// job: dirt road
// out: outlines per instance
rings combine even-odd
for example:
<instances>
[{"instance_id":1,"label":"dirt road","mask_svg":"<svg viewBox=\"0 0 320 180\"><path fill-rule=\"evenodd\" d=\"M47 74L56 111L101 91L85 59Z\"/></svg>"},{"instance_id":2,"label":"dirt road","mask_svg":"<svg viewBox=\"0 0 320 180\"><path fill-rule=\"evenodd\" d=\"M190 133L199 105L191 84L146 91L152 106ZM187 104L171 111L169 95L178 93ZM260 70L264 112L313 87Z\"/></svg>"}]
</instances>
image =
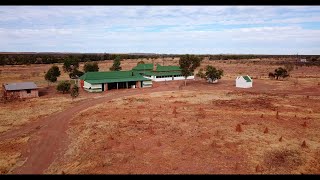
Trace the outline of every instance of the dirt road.
<instances>
[{"instance_id":1,"label":"dirt road","mask_svg":"<svg viewBox=\"0 0 320 180\"><path fill-rule=\"evenodd\" d=\"M179 88L177 86L173 86L170 88L166 87L165 89L160 87L141 89L137 89L121 90L110 92L103 97L97 98L91 98L87 100L80 102L76 104L72 107L63 111L63 112L56 113L47 117L42 120L38 120L37 122L13 131L10 131L0 136L0 141L5 139L14 138L20 136L26 136L30 135L30 138L27 149L22 150L22 157L27 160L25 162L22 166L15 168L12 173L17 174L42 174L44 170L48 168L51 163L58 157L59 153L64 151L68 144L68 137L66 131L68 128L68 124L74 115L83 110L103 102L122 97L145 93L173 90L177 90Z\"/></svg>"}]
</instances>

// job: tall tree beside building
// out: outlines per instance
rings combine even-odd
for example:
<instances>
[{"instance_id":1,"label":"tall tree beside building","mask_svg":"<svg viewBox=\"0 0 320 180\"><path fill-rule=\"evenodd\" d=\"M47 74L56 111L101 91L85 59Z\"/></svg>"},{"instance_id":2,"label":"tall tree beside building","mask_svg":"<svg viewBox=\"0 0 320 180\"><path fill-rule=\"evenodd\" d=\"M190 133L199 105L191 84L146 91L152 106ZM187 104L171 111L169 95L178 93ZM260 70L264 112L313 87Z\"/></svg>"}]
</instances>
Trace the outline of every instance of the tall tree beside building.
<instances>
[{"instance_id":1,"label":"tall tree beside building","mask_svg":"<svg viewBox=\"0 0 320 180\"><path fill-rule=\"evenodd\" d=\"M120 65L121 65L120 59L121 61L120 56L118 56L114 59L112 67L111 66L110 71L120 71L122 69Z\"/></svg>"},{"instance_id":2,"label":"tall tree beside building","mask_svg":"<svg viewBox=\"0 0 320 180\"><path fill-rule=\"evenodd\" d=\"M182 55L180 58L179 63L181 70L182 75L185 77L185 87L186 85L186 81L187 77L193 75L195 69L200 66L201 60L203 60L199 57L194 55L185 54L187 55Z\"/></svg>"},{"instance_id":3,"label":"tall tree beside building","mask_svg":"<svg viewBox=\"0 0 320 180\"><path fill-rule=\"evenodd\" d=\"M71 72L75 69L78 69L79 67L79 63L78 59L74 56L71 55L69 56L64 60L63 69L66 72Z\"/></svg>"},{"instance_id":4,"label":"tall tree beside building","mask_svg":"<svg viewBox=\"0 0 320 180\"><path fill-rule=\"evenodd\" d=\"M99 71L99 67L97 62L92 62L94 63L88 62L86 63L85 63L83 68L84 72L95 72Z\"/></svg>"}]
</instances>

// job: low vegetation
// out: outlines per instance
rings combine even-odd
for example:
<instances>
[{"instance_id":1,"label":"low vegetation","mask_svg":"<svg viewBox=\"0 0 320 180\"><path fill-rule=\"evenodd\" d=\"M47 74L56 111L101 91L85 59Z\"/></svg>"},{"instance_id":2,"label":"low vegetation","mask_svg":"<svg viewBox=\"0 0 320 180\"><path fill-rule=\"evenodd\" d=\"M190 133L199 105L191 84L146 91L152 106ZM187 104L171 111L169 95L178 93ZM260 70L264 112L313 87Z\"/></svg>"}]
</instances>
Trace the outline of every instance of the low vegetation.
<instances>
[{"instance_id":1,"label":"low vegetation","mask_svg":"<svg viewBox=\"0 0 320 180\"><path fill-rule=\"evenodd\" d=\"M276 69L275 69L274 73L270 72L269 74L269 78L272 79L276 78L274 79L278 80L280 76L282 79L283 77L283 79L289 76L288 71L285 69L281 67L280 67Z\"/></svg>"},{"instance_id":2,"label":"low vegetation","mask_svg":"<svg viewBox=\"0 0 320 180\"><path fill-rule=\"evenodd\" d=\"M63 94L70 91L71 83L68 81L61 81L57 86L57 91L64 93Z\"/></svg>"},{"instance_id":3,"label":"low vegetation","mask_svg":"<svg viewBox=\"0 0 320 180\"><path fill-rule=\"evenodd\" d=\"M71 92L70 94L72 98L74 98L78 97L79 93L79 88L76 84L72 87Z\"/></svg>"},{"instance_id":4,"label":"low vegetation","mask_svg":"<svg viewBox=\"0 0 320 180\"><path fill-rule=\"evenodd\" d=\"M213 83L217 80L222 78L221 77L223 76L223 70L221 69L217 69L214 67L210 65L208 65L207 67L206 65L206 70L207 71L203 72L203 69L200 69L197 75L198 76L201 78L206 79L208 83Z\"/></svg>"}]
</instances>

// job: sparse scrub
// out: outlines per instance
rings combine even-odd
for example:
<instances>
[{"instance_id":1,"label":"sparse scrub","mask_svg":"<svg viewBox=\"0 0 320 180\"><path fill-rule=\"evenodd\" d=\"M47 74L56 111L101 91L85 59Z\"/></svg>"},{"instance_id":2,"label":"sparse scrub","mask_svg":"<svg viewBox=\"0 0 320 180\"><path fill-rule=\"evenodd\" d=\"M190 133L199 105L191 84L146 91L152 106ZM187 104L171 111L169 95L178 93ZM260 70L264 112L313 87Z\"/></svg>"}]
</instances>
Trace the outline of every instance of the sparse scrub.
<instances>
[{"instance_id":1,"label":"sparse scrub","mask_svg":"<svg viewBox=\"0 0 320 180\"><path fill-rule=\"evenodd\" d=\"M264 163L266 167L267 167L269 171L278 171L288 173L297 168L304 163L303 162L300 151L295 150L287 149L275 149L277 150L272 150L265 153L264 158Z\"/></svg>"},{"instance_id":2,"label":"sparse scrub","mask_svg":"<svg viewBox=\"0 0 320 180\"><path fill-rule=\"evenodd\" d=\"M71 83L67 81L62 81L57 85L57 89L58 91L63 93L64 95L65 92L69 92L70 91Z\"/></svg>"}]
</instances>

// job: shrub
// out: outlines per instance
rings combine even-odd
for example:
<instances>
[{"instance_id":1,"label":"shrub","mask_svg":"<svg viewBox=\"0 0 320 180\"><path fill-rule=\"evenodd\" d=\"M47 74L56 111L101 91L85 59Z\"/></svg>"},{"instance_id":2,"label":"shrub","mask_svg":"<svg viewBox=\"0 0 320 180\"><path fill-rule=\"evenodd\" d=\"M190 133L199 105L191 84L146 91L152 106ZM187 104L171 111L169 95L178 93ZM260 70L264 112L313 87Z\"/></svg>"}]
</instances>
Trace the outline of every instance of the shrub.
<instances>
[{"instance_id":1,"label":"shrub","mask_svg":"<svg viewBox=\"0 0 320 180\"><path fill-rule=\"evenodd\" d=\"M58 91L63 93L64 95L65 92L69 92L70 91L71 83L67 81L63 81L59 82L59 84L57 85L57 89Z\"/></svg>"}]
</instances>

